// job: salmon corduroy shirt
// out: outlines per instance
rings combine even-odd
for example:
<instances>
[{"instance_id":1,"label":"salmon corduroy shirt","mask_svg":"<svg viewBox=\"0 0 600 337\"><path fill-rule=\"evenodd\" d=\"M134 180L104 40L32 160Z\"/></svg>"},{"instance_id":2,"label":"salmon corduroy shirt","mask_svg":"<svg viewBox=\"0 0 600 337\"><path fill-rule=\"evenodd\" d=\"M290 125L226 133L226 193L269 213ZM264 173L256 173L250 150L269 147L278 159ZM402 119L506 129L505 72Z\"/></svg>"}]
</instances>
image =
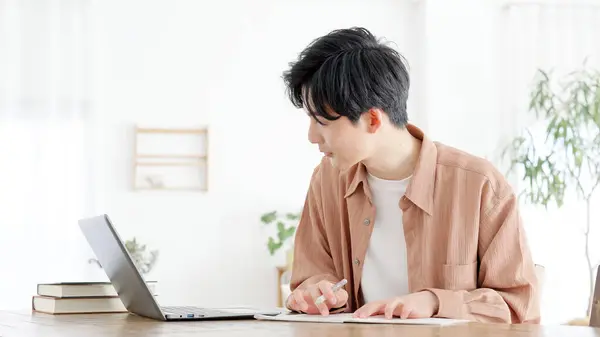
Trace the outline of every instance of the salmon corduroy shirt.
<instances>
[{"instance_id":1,"label":"salmon corduroy shirt","mask_svg":"<svg viewBox=\"0 0 600 337\"><path fill-rule=\"evenodd\" d=\"M526 323L540 323L538 284L533 263L518 210L517 198L507 180L487 161L429 139L419 128L409 124L407 128L411 134L422 141L420 153L410 184L398 204L403 211L403 224L408 260L409 292L430 291L439 299L439 308L434 317L457 318L485 322ZM314 171L296 235L291 290L325 279L336 282L346 277L349 300L343 311L352 312L364 305L360 288L362 267L374 222L376 210L373 205L365 167L361 162L343 173L334 167L325 157Z\"/></svg>"}]
</instances>

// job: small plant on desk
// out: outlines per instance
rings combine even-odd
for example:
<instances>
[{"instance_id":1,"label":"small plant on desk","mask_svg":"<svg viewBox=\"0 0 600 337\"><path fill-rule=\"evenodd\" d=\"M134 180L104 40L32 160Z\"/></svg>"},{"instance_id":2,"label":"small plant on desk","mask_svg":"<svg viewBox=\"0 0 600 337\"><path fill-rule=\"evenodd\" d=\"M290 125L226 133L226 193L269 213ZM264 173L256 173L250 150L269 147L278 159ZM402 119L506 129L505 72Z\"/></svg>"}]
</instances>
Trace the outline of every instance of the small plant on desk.
<instances>
[{"instance_id":1,"label":"small plant on desk","mask_svg":"<svg viewBox=\"0 0 600 337\"><path fill-rule=\"evenodd\" d=\"M151 271L155 264L157 260L158 256L158 251L154 250L146 252L146 244L140 244L134 236L132 239L125 242L125 246L132 258L134 263L142 274L147 274ZM88 260L89 263L93 263L97 264L101 269L102 267L100 263L97 259L92 258Z\"/></svg>"},{"instance_id":2,"label":"small plant on desk","mask_svg":"<svg viewBox=\"0 0 600 337\"><path fill-rule=\"evenodd\" d=\"M270 236L267 242L267 247L271 255L275 255L276 252L283 247L287 240L293 239L298 221L300 218L300 213L288 213L282 214L276 211L272 211L264 214L261 217L261 222L265 225L270 225L274 223L276 224L277 233L276 237Z\"/></svg>"}]
</instances>

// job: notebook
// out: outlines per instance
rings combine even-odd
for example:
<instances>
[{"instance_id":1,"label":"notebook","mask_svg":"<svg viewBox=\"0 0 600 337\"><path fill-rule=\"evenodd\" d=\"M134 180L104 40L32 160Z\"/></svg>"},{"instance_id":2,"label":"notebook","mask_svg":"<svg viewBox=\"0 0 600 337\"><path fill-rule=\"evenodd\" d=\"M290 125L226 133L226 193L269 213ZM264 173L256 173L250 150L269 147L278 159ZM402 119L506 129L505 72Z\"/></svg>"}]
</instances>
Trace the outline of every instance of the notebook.
<instances>
[{"instance_id":1,"label":"notebook","mask_svg":"<svg viewBox=\"0 0 600 337\"><path fill-rule=\"evenodd\" d=\"M386 319L383 315L377 316L373 316L366 318L354 318L352 313L332 314L327 316L292 313L283 313L275 316L263 315L255 315L255 319L260 320L299 322L330 323L353 323L376 324L395 324L418 325L430 325L443 326L467 323L470 321L465 320L438 318L401 319L399 318Z\"/></svg>"}]
</instances>

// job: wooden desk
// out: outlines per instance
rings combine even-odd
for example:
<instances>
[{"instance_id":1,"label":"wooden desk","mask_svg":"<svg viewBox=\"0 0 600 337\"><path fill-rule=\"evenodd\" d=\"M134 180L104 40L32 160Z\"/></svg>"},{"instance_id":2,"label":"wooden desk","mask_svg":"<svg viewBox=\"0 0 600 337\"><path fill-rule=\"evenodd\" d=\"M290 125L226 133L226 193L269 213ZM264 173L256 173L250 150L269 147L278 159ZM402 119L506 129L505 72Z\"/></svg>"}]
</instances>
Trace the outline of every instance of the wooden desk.
<instances>
[{"instance_id":1,"label":"wooden desk","mask_svg":"<svg viewBox=\"0 0 600 337\"><path fill-rule=\"evenodd\" d=\"M15 336L24 337L42 336L47 337L84 337L114 336L151 337L174 336L238 336L251 337L256 336L311 337L320 336L343 337L382 337L401 336L424 337L539 337L551 336L556 337L583 337L600 336L600 329L591 327L487 324L475 323L446 327L395 325L293 323L289 322L267 322L251 320L227 321L181 322L160 322L128 314L62 315L56 316L38 313L22 312L0 312L0 336L5 337Z\"/></svg>"}]
</instances>

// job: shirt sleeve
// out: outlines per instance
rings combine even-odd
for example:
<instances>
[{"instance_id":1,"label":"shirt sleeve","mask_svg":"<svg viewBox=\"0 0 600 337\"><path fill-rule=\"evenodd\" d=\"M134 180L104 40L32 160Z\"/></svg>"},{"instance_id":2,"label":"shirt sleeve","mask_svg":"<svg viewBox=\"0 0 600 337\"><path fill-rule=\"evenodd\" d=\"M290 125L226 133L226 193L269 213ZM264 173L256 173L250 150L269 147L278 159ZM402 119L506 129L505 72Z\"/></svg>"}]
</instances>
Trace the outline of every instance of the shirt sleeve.
<instances>
[{"instance_id":1,"label":"shirt sleeve","mask_svg":"<svg viewBox=\"0 0 600 337\"><path fill-rule=\"evenodd\" d=\"M463 319L484 322L519 323L532 323L536 324L540 322L539 301L539 287L534 264L528 246L521 218L518 211L518 200L507 183L503 192L496 196L492 191L484 192L484 198L488 195L495 195L481 204L490 206L483 209L480 226L479 243L479 254L480 262L478 280L479 287L472 291L460 291L441 289L427 289L435 294L439 302L439 307L436 317Z\"/></svg>"},{"instance_id":2,"label":"shirt sleeve","mask_svg":"<svg viewBox=\"0 0 600 337\"><path fill-rule=\"evenodd\" d=\"M336 275L334 264L330 251L324 224L322 208L320 176L318 168L314 171L299 222L296 231L294 243L294 254L290 287L292 291L298 288L303 288L309 285L317 283L323 280L327 280L333 283L337 283L340 279ZM345 308L336 308L331 311L338 312Z\"/></svg>"}]
</instances>

